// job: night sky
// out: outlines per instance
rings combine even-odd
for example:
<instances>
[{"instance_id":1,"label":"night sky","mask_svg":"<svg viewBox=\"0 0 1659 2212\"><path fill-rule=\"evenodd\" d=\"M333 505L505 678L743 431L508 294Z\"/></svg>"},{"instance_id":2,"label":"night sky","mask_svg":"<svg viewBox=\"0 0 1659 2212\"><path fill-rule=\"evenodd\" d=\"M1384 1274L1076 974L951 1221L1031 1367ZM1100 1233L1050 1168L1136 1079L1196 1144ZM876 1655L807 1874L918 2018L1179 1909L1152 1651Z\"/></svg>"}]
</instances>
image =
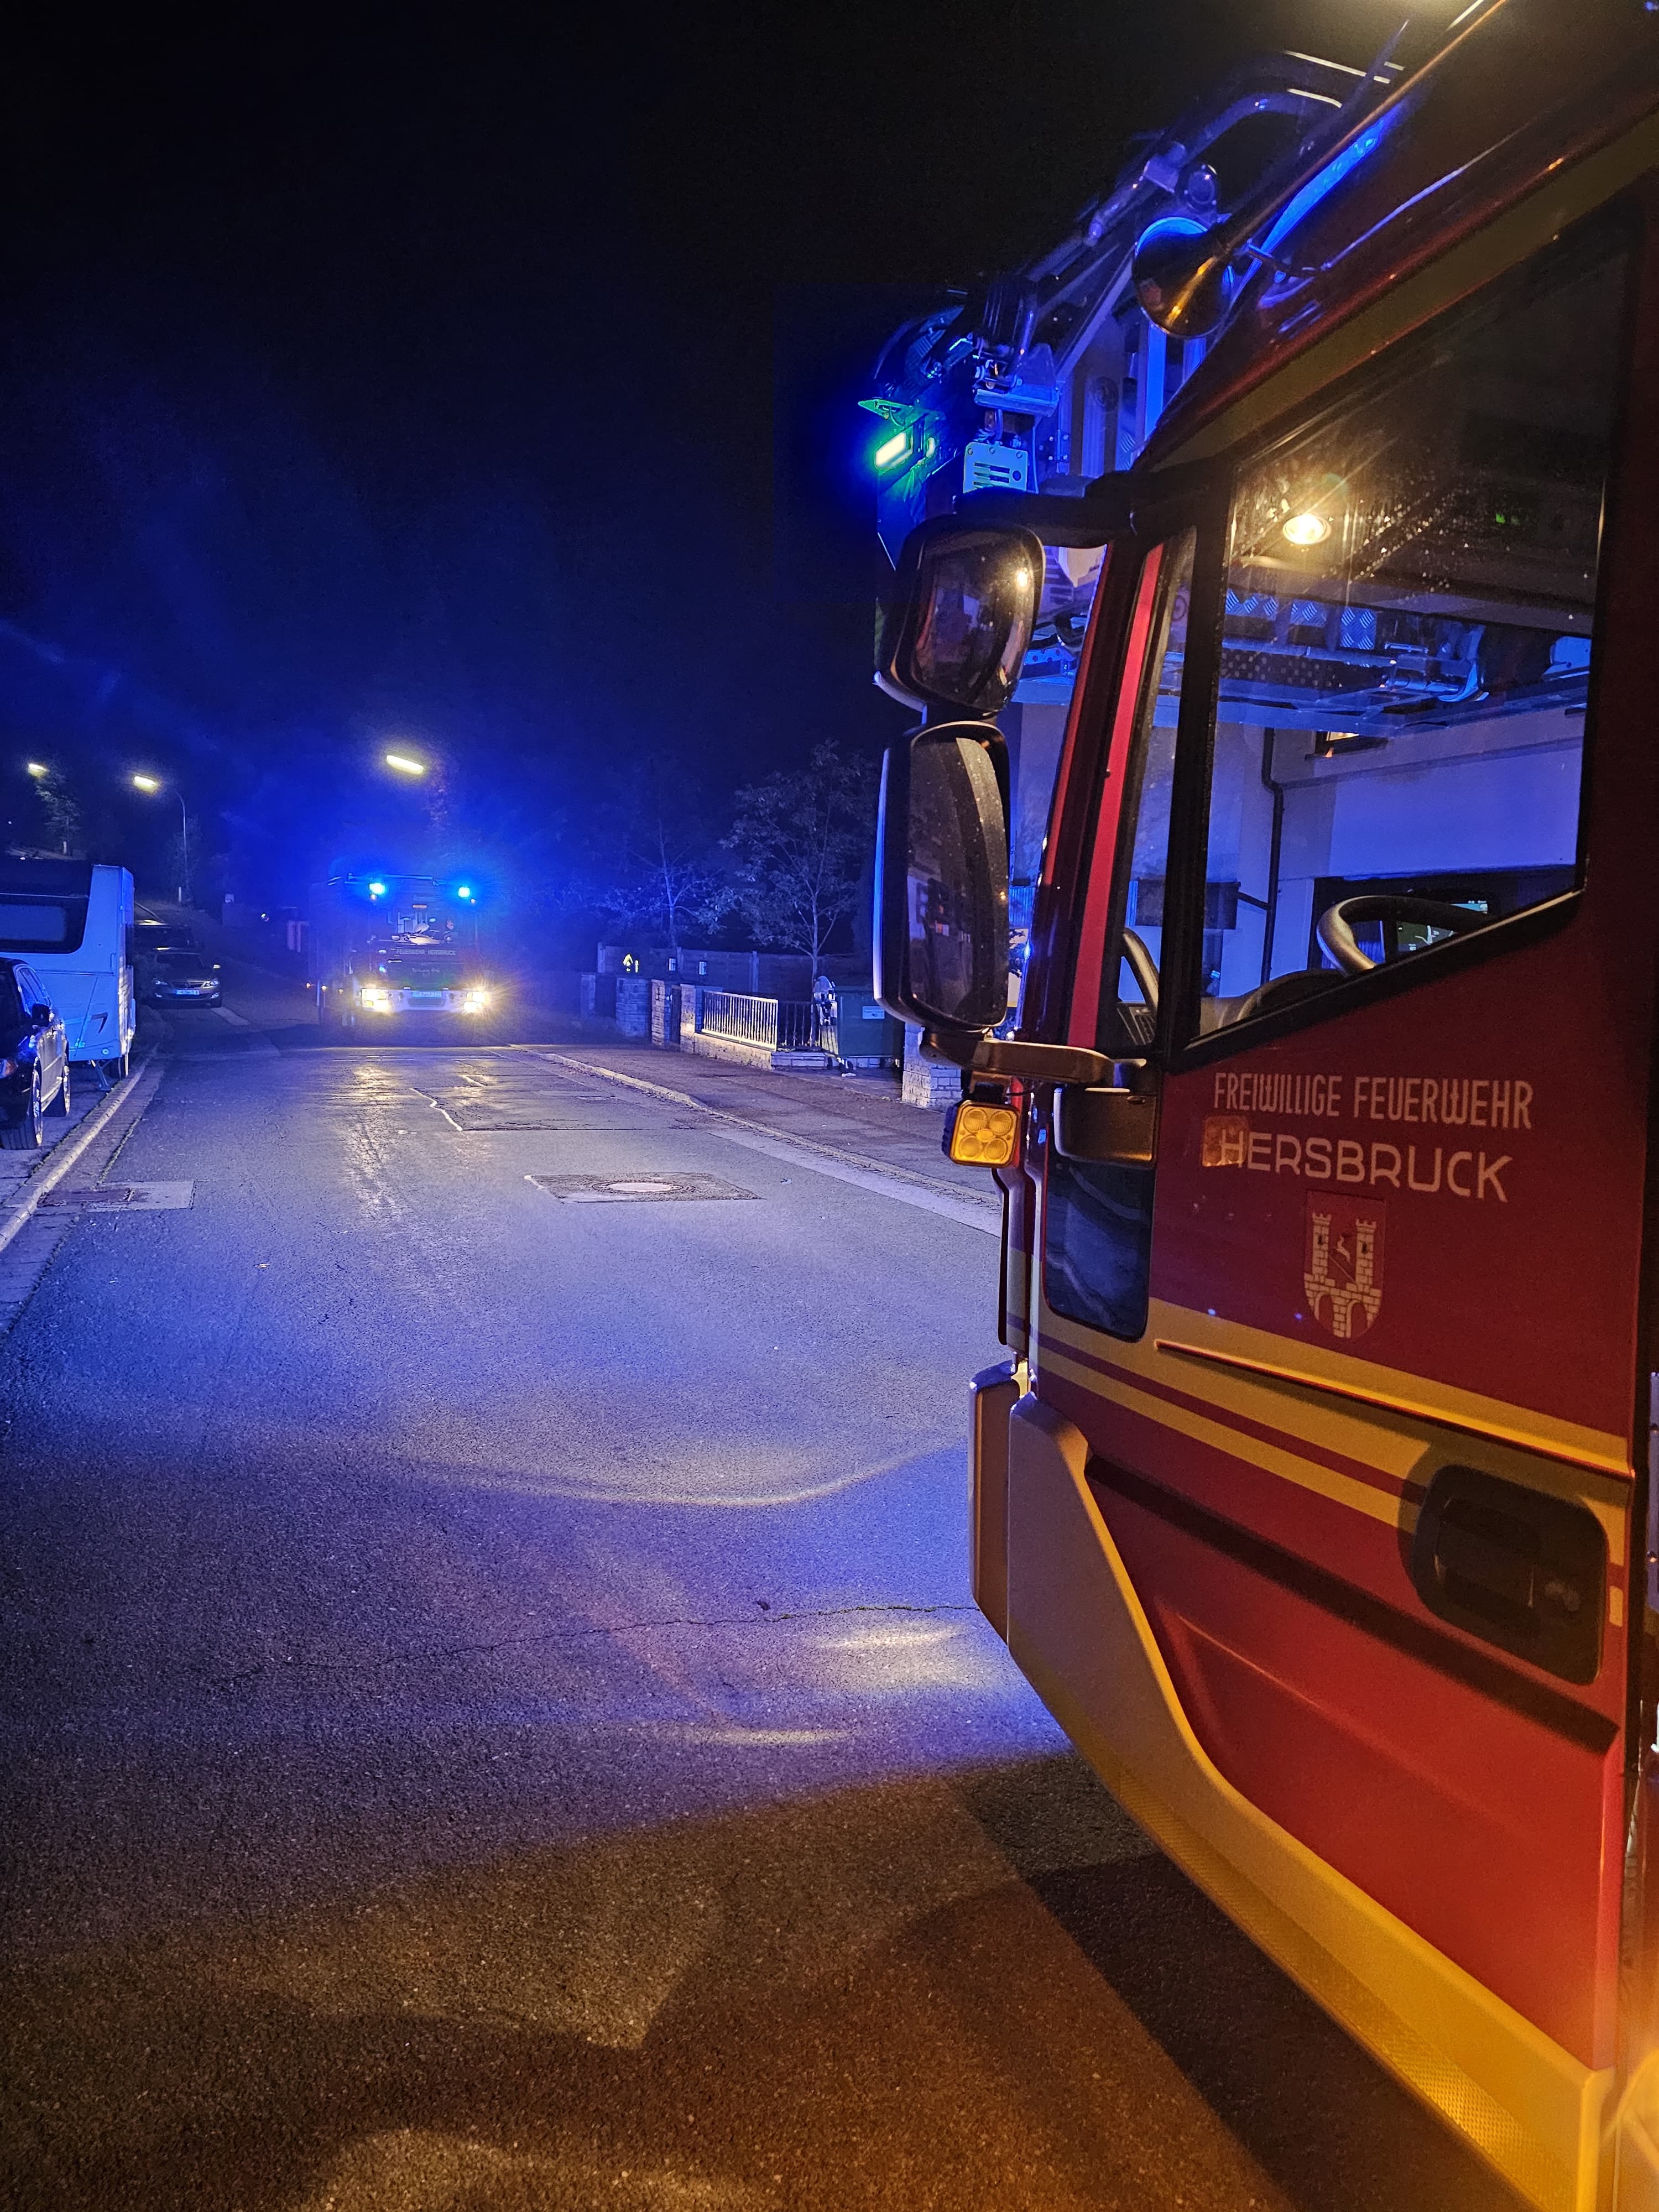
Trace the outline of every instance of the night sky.
<instances>
[{"instance_id":1,"label":"night sky","mask_svg":"<svg viewBox=\"0 0 1659 2212\"><path fill-rule=\"evenodd\" d=\"M1278 44L1366 61L1396 20L1379 0L955 1L879 7L514 12L481 8L230 11L234 17L68 15L11 57L3 92L9 192L0 478L0 812L14 840L35 835L21 760L46 752L74 777L95 838L155 868L162 815L119 790L132 767L179 778L242 896L294 897L319 861L421 830L413 803L372 771L377 739L423 740L447 762L448 837L523 874L572 866L634 761L671 755L715 812L731 787L834 734L873 749L895 723L868 684L872 604L881 581L855 398L881 339L940 289L1041 250L1112 176L1131 132L1157 126L1237 58Z\"/></svg>"}]
</instances>

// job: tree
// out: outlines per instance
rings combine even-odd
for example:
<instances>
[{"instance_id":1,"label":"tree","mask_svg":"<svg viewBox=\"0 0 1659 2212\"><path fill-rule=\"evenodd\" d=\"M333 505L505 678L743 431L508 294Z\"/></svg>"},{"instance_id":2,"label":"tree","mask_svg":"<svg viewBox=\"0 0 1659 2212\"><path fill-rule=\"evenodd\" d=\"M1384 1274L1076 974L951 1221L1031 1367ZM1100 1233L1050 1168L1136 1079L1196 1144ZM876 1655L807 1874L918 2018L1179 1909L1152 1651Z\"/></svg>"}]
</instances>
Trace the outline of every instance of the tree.
<instances>
[{"instance_id":1,"label":"tree","mask_svg":"<svg viewBox=\"0 0 1659 2212\"><path fill-rule=\"evenodd\" d=\"M854 908L864 884L874 842L875 780L872 764L827 740L816 746L805 769L780 772L737 792L733 826L724 843L735 856L738 900L763 939L811 954L815 975L820 971L829 939Z\"/></svg>"},{"instance_id":2,"label":"tree","mask_svg":"<svg viewBox=\"0 0 1659 2212\"><path fill-rule=\"evenodd\" d=\"M34 786L46 827L46 842L51 848L77 855L82 852L82 810L76 793L56 768L46 775L35 780Z\"/></svg>"},{"instance_id":3,"label":"tree","mask_svg":"<svg viewBox=\"0 0 1659 2212\"><path fill-rule=\"evenodd\" d=\"M656 754L639 764L629 779L616 856L594 902L625 928L648 927L663 929L677 961L686 927L714 921L721 907L721 874L704 823L697 787L674 761Z\"/></svg>"}]
</instances>

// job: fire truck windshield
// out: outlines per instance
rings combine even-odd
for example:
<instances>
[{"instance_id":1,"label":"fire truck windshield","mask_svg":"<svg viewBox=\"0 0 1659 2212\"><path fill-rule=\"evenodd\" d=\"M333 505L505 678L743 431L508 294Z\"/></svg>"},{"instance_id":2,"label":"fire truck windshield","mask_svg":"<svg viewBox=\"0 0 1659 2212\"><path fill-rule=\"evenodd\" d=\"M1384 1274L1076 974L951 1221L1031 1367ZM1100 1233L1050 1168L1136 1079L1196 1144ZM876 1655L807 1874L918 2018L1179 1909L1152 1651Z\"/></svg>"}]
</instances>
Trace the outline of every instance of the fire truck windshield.
<instances>
[{"instance_id":1,"label":"fire truck windshield","mask_svg":"<svg viewBox=\"0 0 1659 2212\"><path fill-rule=\"evenodd\" d=\"M1626 264L1617 253L1586 270L1583 253L1505 281L1350 402L1297 429L1239 475L1230 506L1221 604L1190 611L1192 538L1164 548L1158 660L1144 693L1122 925L1160 957L1166 879L1198 884L1196 857L1170 854L1170 796L1188 629L1200 614L1220 628L1204 877L1200 1031L1231 1024L1570 891L1580 879L1579 806L1601 508L1617 387ZM1121 957L1104 1043L1121 1053L1145 1048L1153 1010Z\"/></svg>"},{"instance_id":2,"label":"fire truck windshield","mask_svg":"<svg viewBox=\"0 0 1659 2212\"><path fill-rule=\"evenodd\" d=\"M453 957L392 952L383 954L375 961L376 973L397 987L417 989L446 989L458 988L461 982L460 964Z\"/></svg>"}]
</instances>

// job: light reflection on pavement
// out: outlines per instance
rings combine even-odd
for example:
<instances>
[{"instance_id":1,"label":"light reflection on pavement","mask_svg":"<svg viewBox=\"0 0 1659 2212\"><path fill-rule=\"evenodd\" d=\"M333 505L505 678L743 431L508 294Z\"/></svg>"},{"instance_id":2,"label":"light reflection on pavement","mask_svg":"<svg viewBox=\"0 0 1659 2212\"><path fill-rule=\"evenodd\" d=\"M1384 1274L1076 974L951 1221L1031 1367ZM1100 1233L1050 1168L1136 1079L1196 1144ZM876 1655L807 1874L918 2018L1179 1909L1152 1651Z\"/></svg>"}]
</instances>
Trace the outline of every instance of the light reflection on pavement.
<instances>
[{"instance_id":1,"label":"light reflection on pavement","mask_svg":"<svg viewBox=\"0 0 1659 2212\"><path fill-rule=\"evenodd\" d=\"M123 1176L194 1180L191 1210L74 1225L10 1338L0 1400L9 1439L1 1723L13 1976L0 2030L0 2200L45 2212L546 2212L546 2208L980 2208L1494 2212L1506 2203L1174 1874L1079 1765L969 1601L961 1447L964 1377L991 1357L997 1247L980 1231L722 1141L662 1107L513 1054L265 1051L200 1024L122 1157ZM720 1175L759 1202L557 1208L526 1175Z\"/></svg>"}]
</instances>

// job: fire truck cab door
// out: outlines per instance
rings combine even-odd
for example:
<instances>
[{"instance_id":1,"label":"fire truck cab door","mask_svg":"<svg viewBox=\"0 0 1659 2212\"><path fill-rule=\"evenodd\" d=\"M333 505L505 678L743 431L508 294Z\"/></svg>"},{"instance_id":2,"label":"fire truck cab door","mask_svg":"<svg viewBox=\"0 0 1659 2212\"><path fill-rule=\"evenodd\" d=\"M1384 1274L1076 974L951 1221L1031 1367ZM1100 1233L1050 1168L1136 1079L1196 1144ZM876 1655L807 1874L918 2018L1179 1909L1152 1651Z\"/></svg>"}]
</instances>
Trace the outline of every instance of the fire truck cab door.
<instances>
[{"instance_id":1,"label":"fire truck cab door","mask_svg":"<svg viewBox=\"0 0 1659 2212\"><path fill-rule=\"evenodd\" d=\"M1638 1336L1659 900L1650 541L1659 445L1632 358L1649 357L1636 227L1605 220L1494 282L1239 455L1211 513L1149 550L1115 693L1080 709L1100 730L1094 837L1068 1036L1159 1073L1156 1160L1065 1158L1039 1128L1042 1193L1032 1390L1012 1419L1008 1540L1010 1646L1082 1747L1176 1857L1304 1984L1540 2205L1594 2204L1596 2131L1615 2060L1627 1638L1632 1608L1632 1433L1647 1386Z\"/></svg>"}]
</instances>

